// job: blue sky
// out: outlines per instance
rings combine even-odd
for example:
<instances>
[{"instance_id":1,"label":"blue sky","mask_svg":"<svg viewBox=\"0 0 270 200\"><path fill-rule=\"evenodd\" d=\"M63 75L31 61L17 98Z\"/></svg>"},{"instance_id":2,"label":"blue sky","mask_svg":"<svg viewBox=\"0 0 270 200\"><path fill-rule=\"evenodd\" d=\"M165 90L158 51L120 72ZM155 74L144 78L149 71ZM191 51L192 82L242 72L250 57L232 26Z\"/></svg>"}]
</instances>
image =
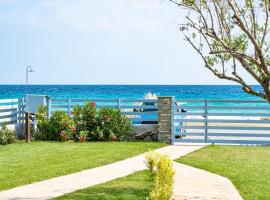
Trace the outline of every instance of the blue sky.
<instances>
[{"instance_id":1,"label":"blue sky","mask_svg":"<svg viewBox=\"0 0 270 200\"><path fill-rule=\"evenodd\" d=\"M165 0L32 0L0 0L0 32L1 36L0 59L0 71L1 75L0 84L21 84L25 82L25 66L31 65L36 72L30 75L30 84L231 84L231 82L220 80L212 76L210 72L203 68L203 63L190 46L183 40L183 36L178 30L177 22L183 22L184 14L174 5Z\"/></svg>"}]
</instances>

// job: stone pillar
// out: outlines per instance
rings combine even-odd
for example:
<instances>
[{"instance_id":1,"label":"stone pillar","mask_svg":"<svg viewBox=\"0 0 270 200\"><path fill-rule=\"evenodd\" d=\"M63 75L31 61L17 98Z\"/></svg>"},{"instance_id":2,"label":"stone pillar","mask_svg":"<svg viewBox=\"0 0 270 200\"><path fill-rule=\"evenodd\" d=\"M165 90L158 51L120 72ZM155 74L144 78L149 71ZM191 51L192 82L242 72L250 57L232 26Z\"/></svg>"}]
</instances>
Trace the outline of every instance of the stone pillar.
<instances>
[{"instance_id":1,"label":"stone pillar","mask_svg":"<svg viewBox=\"0 0 270 200\"><path fill-rule=\"evenodd\" d=\"M158 97L158 140L164 142L171 142L171 140L173 132L174 126L173 128L174 108L174 97Z\"/></svg>"}]
</instances>

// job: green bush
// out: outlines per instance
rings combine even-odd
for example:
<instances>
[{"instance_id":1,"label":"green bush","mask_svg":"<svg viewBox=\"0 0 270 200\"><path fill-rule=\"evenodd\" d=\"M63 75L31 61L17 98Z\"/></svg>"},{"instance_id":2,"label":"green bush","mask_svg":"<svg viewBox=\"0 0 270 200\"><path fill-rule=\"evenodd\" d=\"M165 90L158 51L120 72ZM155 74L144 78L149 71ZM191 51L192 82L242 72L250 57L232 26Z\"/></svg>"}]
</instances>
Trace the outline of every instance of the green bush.
<instances>
[{"instance_id":1,"label":"green bush","mask_svg":"<svg viewBox=\"0 0 270 200\"><path fill-rule=\"evenodd\" d=\"M80 131L79 133L79 137L78 138L80 142L85 142L87 140L89 133L88 131Z\"/></svg>"},{"instance_id":2,"label":"green bush","mask_svg":"<svg viewBox=\"0 0 270 200\"><path fill-rule=\"evenodd\" d=\"M93 137L91 133L96 131L97 129L97 111L95 103L91 102L88 102L86 105L82 106L78 105L74 107L73 111L71 113L73 116L73 120L76 127L75 135L74 136L76 140L81 140L81 135L83 131L84 136L85 138L86 132L88 133L86 137L87 140L98 140L98 138L97 137Z\"/></svg>"},{"instance_id":3,"label":"green bush","mask_svg":"<svg viewBox=\"0 0 270 200\"><path fill-rule=\"evenodd\" d=\"M7 123L3 123L1 124L0 135L0 144L4 145L13 143L15 142L17 138L16 137L16 132L12 130L7 127Z\"/></svg>"},{"instance_id":4,"label":"green bush","mask_svg":"<svg viewBox=\"0 0 270 200\"><path fill-rule=\"evenodd\" d=\"M119 109L105 108L97 109L95 102L89 102L84 106L79 105L75 106L71 114L73 115L73 120L75 124L76 128L76 132L75 136L76 140L81 141L82 137L81 136L82 130L85 136L85 131L88 131L87 139L92 141L107 140L120 140L124 139L129 132L131 128L131 124L130 120L126 117L122 115Z\"/></svg>"},{"instance_id":5,"label":"green bush","mask_svg":"<svg viewBox=\"0 0 270 200\"><path fill-rule=\"evenodd\" d=\"M75 127L73 122L69 116L65 111L59 110L54 112L53 112L49 120L49 129L48 140L67 140L71 138L72 138L76 128Z\"/></svg>"},{"instance_id":6,"label":"green bush","mask_svg":"<svg viewBox=\"0 0 270 200\"><path fill-rule=\"evenodd\" d=\"M66 112L60 110L53 112L49 120L47 117L47 107L45 106L41 106L36 114L37 126L37 130L35 134L35 139L46 140L59 140L57 141L72 139L75 131L75 127L73 122Z\"/></svg>"},{"instance_id":7,"label":"green bush","mask_svg":"<svg viewBox=\"0 0 270 200\"><path fill-rule=\"evenodd\" d=\"M170 159L167 155L163 155L158 153L150 152L146 155L146 162L149 169L155 173L155 185L149 196L149 200L169 200L172 198L173 188L173 179L174 173L172 161Z\"/></svg>"},{"instance_id":8,"label":"green bush","mask_svg":"<svg viewBox=\"0 0 270 200\"><path fill-rule=\"evenodd\" d=\"M130 121L127 117L122 115L119 109L105 108L97 109L95 102L89 102L83 106L78 105L74 107L71 113L72 117L71 119L65 111L54 111L49 120L47 117L47 108L43 106L39 108L38 112L36 113L36 117L38 124L38 129L36 133L36 138L44 140L64 140L73 139L77 141L83 142L87 140L95 141L114 140L123 140L129 133L131 129L132 125Z\"/></svg>"},{"instance_id":9,"label":"green bush","mask_svg":"<svg viewBox=\"0 0 270 200\"><path fill-rule=\"evenodd\" d=\"M40 106L35 116L37 121L37 129L34 136L35 139L45 140L49 140L47 139L50 138L49 133L50 135L49 126L49 121L47 117L47 107L45 106Z\"/></svg>"},{"instance_id":10,"label":"green bush","mask_svg":"<svg viewBox=\"0 0 270 200\"><path fill-rule=\"evenodd\" d=\"M93 137L98 137L99 139L110 140L123 140L128 134L131 129L131 123L129 119L125 116L121 115L121 113L119 109L106 108L102 108L98 110L97 115L97 123L98 127L96 131L97 132L91 133L93 134L97 133L98 134Z\"/></svg>"}]
</instances>

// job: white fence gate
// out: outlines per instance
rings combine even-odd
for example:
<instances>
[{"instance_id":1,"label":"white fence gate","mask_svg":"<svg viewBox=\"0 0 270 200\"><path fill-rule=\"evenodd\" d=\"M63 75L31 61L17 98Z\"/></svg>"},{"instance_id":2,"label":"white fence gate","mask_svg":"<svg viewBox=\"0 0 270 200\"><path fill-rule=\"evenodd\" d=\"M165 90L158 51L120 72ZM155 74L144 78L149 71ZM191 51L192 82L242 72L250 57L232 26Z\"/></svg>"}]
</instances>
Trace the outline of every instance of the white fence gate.
<instances>
[{"instance_id":1,"label":"white fence gate","mask_svg":"<svg viewBox=\"0 0 270 200\"><path fill-rule=\"evenodd\" d=\"M181 100L177 99L175 104L174 113L174 130L172 136L172 141L175 142L215 143L234 144L270 144L270 108L269 103L265 101L241 100Z\"/></svg>"}]
</instances>

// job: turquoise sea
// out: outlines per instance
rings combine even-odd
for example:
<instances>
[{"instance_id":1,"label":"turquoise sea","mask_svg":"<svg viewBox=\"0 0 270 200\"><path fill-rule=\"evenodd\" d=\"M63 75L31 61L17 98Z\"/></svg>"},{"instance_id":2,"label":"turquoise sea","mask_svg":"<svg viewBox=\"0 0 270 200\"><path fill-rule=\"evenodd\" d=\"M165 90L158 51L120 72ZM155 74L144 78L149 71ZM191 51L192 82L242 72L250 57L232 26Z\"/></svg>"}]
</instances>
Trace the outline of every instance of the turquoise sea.
<instances>
[{"instance_id":1,"label":"turquoise sea","mask_svg":"<svg viewBox=\"0 0 270 200\"><path fill-rule=\"evenodd\" d=\"M256 99L258 98L247 94L242 91L241 86L233 85L32 85L28 86L28 90L24 85L0 85L0 99L9 98L17 98L24 97L27 89L27 94L39 94L48 95L53 98L142 98L146 93L150 92L155 93L161 96L174 96L180 99L242 99L240 100L249 99ZM259 90L260 90L260 86L252 86Z\"/></svg>"}]
</instances>

